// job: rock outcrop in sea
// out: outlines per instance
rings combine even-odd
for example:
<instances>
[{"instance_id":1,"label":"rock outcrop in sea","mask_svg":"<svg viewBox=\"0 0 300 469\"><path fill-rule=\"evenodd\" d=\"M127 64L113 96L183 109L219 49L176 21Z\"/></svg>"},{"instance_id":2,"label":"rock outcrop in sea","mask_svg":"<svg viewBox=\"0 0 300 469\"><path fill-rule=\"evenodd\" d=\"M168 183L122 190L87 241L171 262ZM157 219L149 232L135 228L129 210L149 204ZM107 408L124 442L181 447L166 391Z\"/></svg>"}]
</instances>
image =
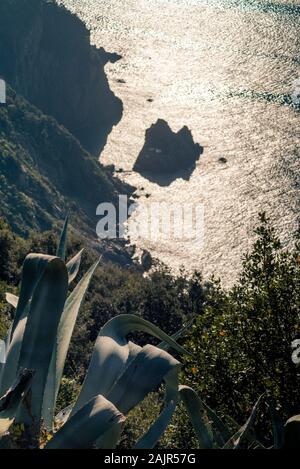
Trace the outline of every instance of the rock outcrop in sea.
<instances>
[{"instance_id":1,"label":"rock outcrop in sea","mask_svg":"<svg viewBox=\"0 0 300 469\"><path fill-rule=\"evenodd\" d=\"M146 131L145 142L144 146L137 159L133 169L151 179L155 179L155 175L160 176L170 176L174 175L180 171L185 170L190 171L195 169L195 165L203 152L203 148L199 144L195 143L190 130L185 126L176 133L172 131L169 125L165 120L160 119Z\"/></svg>"}]
</instances>

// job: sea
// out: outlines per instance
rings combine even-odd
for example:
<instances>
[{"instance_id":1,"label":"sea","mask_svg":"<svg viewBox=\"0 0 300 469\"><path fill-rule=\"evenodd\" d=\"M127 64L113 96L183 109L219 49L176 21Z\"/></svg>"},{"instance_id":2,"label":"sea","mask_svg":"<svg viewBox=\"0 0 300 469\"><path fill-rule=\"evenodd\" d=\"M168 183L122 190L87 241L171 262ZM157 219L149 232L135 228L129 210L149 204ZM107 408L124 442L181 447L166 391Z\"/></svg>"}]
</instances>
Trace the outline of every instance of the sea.
<instances>
[{"instance_id":1,"label":"sea","mask_svg":"<svg viewBox=\"0 0 300 469\"><path fill-rule=\"evenodd\" d=\"M300 80L300 1L220 0L60 0L64 5L79 16L90 30L93 44L123 57L116 62L107 64L105 68L112 91L123 101L124 109L123 118L110 134L106 147L100 156L101 162L106 165L115 164L121 178L137 188L137 208L133 213L128 224L128 233L132 242L140 249L146 249L176 272L183 268L189 272L200 270L206 278L213 276L219 277L226 288L231 287L239 275L242 257L251 247L255 239L254 231L260 212L266 212L286 248L292 245L299 218L300 148L300 124L299 102ZM145 142L145 131L158 119L164 119L175 133L185 125L191 130L194 140L205 149L192 174L182 171L172 182L152 181L131 170ZM188 204L202 207L201 238L170 236L156 238L136 229L138 223L145 222L145 215L154 204Z\"/></svg>"}]
</instances>

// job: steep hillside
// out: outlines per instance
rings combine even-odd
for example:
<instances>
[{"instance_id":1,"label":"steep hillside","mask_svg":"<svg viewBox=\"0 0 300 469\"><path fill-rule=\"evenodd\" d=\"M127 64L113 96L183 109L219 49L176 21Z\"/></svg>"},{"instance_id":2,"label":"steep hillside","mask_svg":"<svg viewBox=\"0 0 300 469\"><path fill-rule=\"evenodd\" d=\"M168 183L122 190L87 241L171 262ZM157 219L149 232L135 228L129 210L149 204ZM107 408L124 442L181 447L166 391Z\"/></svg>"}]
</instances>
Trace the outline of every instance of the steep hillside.
<instances>
[{"instance_id":1,"label":"steep hillside","mask_svg":"<svg viewBox=\"0 0 300 469\"><path fill-rule=\"evenodd\" d=\"M129 187L122 184L111 176L110 170L102 167L90 154L85 151L76 138L52 118L45 115L8 87L8 96L7 105L0 106L0 193L1 201L0 214L5 217L16 232L26 234L29 229L48 229L54 220L62 218L69 207L73 214L77 228L94 236L96 224L96 206L103 201L115 201L119 191L123 193L129 192Z\"/></svg>"},{"instance_id":2,"label":"steep hillside","mask_svg":"<svg viewBox=\"0 0 300 469\"><path fill-rule=\"evenodd\" d=\"M118 193L126 194L132 191L129 187L113 177L111 169L102 167L90 152L98 153L103 147L112 128L122 116L122 102L110 91L104 68L105 62L117 60L117 56L90 46L90 35L84 24L67 10L48 0L0 0L0 75L8 82L7 104L0 107L0 193L1 199L0 216L4 217L16 232L26 236L31 229L40 230L49 229L55 221L64 218L66 211L71 210L76 228L91 239L95 237L96 221L96 208L100 202L116 202Z\"/></svg>"}]
</instances>

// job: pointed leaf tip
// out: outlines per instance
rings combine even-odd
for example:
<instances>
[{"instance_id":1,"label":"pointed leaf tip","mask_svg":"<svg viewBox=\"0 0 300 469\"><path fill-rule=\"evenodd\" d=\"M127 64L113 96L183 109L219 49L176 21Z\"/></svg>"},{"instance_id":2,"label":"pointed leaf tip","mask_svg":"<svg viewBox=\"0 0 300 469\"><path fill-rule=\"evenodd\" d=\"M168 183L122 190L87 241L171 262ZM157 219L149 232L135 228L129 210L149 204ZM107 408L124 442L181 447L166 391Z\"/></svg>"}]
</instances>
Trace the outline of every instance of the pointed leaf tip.
<instances>
[{"instance_id":1,"label":"pointed leaf tip","mask_svg":"<svg viewBox=\"0 0 300 469\"><path fill-rule=\"evenodd\" d=\"M64 261L65 261L66 255L67 235L68 231L69 217L69 213L68 213L65 219L63 228L61 234L57 250L56 255Z\"/></svg>"}]
</instances>

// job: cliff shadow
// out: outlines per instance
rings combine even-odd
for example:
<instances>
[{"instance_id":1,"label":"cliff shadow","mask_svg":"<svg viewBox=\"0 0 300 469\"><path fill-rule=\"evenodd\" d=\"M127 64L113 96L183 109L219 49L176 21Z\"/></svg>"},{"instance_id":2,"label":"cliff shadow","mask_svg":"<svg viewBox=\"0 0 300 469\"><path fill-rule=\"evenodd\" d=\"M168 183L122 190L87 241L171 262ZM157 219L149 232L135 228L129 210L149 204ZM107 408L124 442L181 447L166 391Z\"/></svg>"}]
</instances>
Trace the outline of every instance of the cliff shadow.
<instances>
[{"instance_id":1,"label":"cliff shadow","mask_svg":"<svg viewBox=\"0 0 300 469\"><path fill-rule=\"evenodd\" d=\"M41 0L23 0L22 10L15 1L10 8L0 6L0 72L16 91L37 107L45 114L53 117L76 137L85 149L98 157L105 145L112 128L120 122L123 114L123 102L111 91L105 70L105 66L108 61L114 62L122 58L117 54L110 54L103 49L92 46L90 42L90 33L83 22L63 6ZM16 23L21 26L16 29Z\"/></svg>"}]
</instances>

